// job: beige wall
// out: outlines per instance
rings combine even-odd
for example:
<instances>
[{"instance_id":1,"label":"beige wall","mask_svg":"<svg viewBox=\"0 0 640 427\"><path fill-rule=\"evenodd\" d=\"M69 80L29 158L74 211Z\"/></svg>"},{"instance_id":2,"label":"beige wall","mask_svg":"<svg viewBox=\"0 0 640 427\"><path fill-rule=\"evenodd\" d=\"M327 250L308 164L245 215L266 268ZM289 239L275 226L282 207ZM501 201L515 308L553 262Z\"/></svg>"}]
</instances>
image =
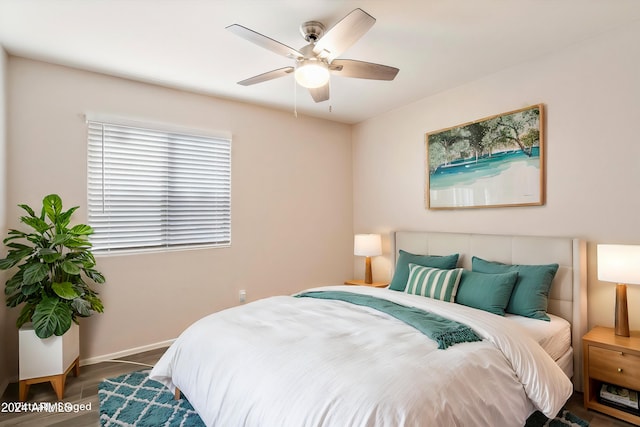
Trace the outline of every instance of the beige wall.
<instances>
[{"instance_id":1,"label":"beige wall","mask_svg":"<svg viewBox=\"0 0 640 427\"><path fill-rule=\"evenodd\" d=\"M395 229L413 229L438 231L573 236L588 240L589 264L589 297L588 316L590 325L612 326L614 311L614 284L598 282L595 264L595 247L597 243L617 243L640 244L638 217L640 210L640 137L636 126L640 117L640 44L640 26L633 25L573 46L556 54L538 59L422 100L354 126L353 135L354 189L354 232L385 232ZM425 132L441 129L537 103L545 103L547 115L547 203L541 207L499 208L452 211L429 211L424 205ZM640 330L640 286L629 286L630 325L632 329ZM387 257L374 258L374 276L381 280L389 275ZM361 274L361 260L355 260L355 269Z\"/></svg>"},{"instance_id":2,"label":"beige wall","mask_svg":"<svg viewBox=\"0 0 640 427\"><path fill-rule=\"evenodd\" d=\"M52 192L60 193L66 207L81 206L75 217L77 222L86 222L86 127L81 115L89 111L212 131L232 132L232 246L227 248L98 258L98 268L107 277L107 284L100 287L106 313L81 320L81 358L86 360L175 338L186 326L206 314L238 304L238 291L245 288L249 301L275 294L287 294L310 286L339 283L352 275L352 189L351 126L305 117L294 118L292 112L282 112L9 56L8 67L9 110L7 215L9 227L16 227L17 203L39 204L42 196ZM8 357L14 370L17 347L15 339L9 339Z\"/></svg>"},{"instance_id":3,"label":"beige wall","mask_svg":"<svg viewBox=\"0 0 640 427\"><path fill-rule=\"evenodd\" d=\"M0 230L5 230L6 216L5 212L6 204L5 200L6 178L6 163L5 159L6 147L6 89L6 78L7 56L1 44L0 47ZM4 392L5 388L9 381L11 373L7 363L7 355L5 350L4 352L7 331L10 326L7 317L7 309L3 298L0 302L0 346L3 350L0 351L0 396ZM4 293L5 272L0 270L0 283L2 286L2 293Z\"/></svg>"},{"instance_id":4,"label":"beige wall","mask_svg":"<svg viewBox=\"0 0 640 427\"><path fill-rule=\"evenodd\" d=\"M201 315L238 304L238 290L246 288L249 300L315 285L341 282L344 278L362 274L363 259L351 257L353 232L382 232L399 229L576 236L589 241L589 324L612 325L614 285L596 281L595 250L596 243L640 243L638 184L640 180L640 145L632 126L640 115L639 47L640 29L627 27L577 45L563 51L419 101L352 127L262 108L13 57L0 56L0 81L7 78L8 121L2 111L3 92L0 88L0 157L5 144L4 131L6 127L7 162L0 177L0 226L16 227L17 203L37 204L48 192L59 192L67 207L86 204L86 157L85 126L80 114L87 112L105 113L233 134L232 248L99 258L98 265L109 281L100 290L107 312L82 321L82 359L94 358L171 339ZM429 211L424 208L424 133L537 103L545 103L547 114L547 201L546 206L459 211ZM0 305L0 384L17 371L17 335L12 325L17 310L8 311ZM640 329L640 286L629 288L631 329ZM374 279L381 280L389 276L388 257L374 257ZM85 221L86 212L81 207L75 219Z\"/></svg>"}]
</instances>

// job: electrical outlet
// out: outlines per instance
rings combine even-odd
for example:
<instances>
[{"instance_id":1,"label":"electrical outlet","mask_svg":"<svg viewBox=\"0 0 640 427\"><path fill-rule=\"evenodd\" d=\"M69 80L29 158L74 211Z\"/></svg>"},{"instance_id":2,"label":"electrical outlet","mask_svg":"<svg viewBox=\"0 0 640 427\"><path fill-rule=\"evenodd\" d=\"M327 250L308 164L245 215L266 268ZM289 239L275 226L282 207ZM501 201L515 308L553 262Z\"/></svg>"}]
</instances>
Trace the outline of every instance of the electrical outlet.
<instances>
[{"instance_id":1,"label":"electrical outlet","mask_svg":"<svg viewBox=\"0 0 640 427\"><path fill-rule=\"evenodd\" d=\"M241 303L245 303L246 301L246 289L245 291L244 289L239 291L239 302Z\"/></svg>"}]
</instances>

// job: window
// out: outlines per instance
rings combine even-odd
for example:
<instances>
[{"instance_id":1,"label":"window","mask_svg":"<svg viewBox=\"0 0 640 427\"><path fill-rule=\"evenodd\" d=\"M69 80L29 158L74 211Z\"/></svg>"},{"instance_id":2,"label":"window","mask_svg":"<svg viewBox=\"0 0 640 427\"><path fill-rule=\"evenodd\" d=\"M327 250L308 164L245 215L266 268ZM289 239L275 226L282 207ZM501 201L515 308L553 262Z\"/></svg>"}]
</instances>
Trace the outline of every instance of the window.
<instances>
[{"instance_id":1,"label":"window","mask_svg":"<svg viewBox=\"0 0 640 427\"><path fill-rule=\"evenodd\" d=\"M88 222L95 230L90 238L95 254L126 250L161 250L199 246L230 246L231 222L230 206L231 202L231 139L135 127L88 120Z\"/></svg>"}]
</instances>

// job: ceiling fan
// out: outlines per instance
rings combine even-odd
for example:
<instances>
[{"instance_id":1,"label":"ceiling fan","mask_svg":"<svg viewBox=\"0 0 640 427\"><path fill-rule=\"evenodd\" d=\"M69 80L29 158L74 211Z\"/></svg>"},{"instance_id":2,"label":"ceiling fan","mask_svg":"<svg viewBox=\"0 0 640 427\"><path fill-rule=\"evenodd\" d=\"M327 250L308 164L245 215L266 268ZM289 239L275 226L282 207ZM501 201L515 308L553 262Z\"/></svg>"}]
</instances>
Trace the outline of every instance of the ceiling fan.
<instances>
[{"instance_id":1,"label":"ceiling fan","mask_svg":"<svg viewBox=\"0 0 640 427\"><path fill-rule=\"evenodd\" d=\"M295 60L295 65L277 69L240 81L240 85L247 86L278 78L294 73L296 81L302 86L307 88L316 103L328 100L330 96L329 83L330 74L340 75L346 77L389 81L394 79L398 72L398 68L368 62L346 59L336 59L339 55L355 43L372 27L376 20L363 10L358 8L348 14L334 26L327 31L322 23L315 21L304 22L300 27L301 34L309 44L297 50L243 26L237 24L229 25L226 29L243 38L275 53Z\"/></svg>"}]
</instances>

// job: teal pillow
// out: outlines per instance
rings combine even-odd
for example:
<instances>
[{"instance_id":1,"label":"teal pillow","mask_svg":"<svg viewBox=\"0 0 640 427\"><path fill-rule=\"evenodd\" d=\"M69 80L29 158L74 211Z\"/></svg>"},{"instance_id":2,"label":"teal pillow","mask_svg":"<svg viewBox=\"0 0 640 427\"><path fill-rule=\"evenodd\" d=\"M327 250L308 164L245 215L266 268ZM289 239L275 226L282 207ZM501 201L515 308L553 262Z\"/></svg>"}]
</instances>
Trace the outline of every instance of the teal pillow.
<instances>
[{"instance_id":1,"label":"teal pillow","mask_svg":"<svg viewBox=\"0 0 640 427\"><path fill-rule=\"evenodd\" d=\"M472 259L472 270L476 272L487 273L503 273L516 271L519 274L508 304L505 310L506 312L536 319L549 321L550 320L546 312L548 304L548 297L552 281L559 267L559 264L537 265L523 265L513 264L513 265L496 262L487 261L474 256Z\"/></svg>"},{"instance_id":2,"label":"teal pillow","mask_svg":"<svg viewBox=\"0 0 640 427\"><path fill-rule=\"evenodd\" d=\"M399 250L399 254L394 275L390 284L389 289L400 291L404 291L409 275L409 264L411 263L428 267L444 269L451 269L456 268L459 255L456 254L444 256L424 255L418 255L407 252L403 250Z\"/></svg>"},{"instance_id":3,"label":"teal pillow","mask_svg":"<svg viewBox=\"0 0 640 427\"><path fill-rule=\"evenodd\" d=\"M404 292L423 296L454 303L460 280L463 268L449 269L440 269L421 266L411 263L409 266L409 277Z\"/></svg>"},{"instance_id":4,"label":"teal pillow","mask_svg":"<svg viewBox=\"0 0 640 427\"><path fill-rule=\"evenodd\" d=\"M505 273L493 274L481 273L467 270L463 270L455 301L457 303L493 313L504 317L506 307L509 302L514 286L518 277L518 273L514 271Z\"/></svg>"}]
</instances>

